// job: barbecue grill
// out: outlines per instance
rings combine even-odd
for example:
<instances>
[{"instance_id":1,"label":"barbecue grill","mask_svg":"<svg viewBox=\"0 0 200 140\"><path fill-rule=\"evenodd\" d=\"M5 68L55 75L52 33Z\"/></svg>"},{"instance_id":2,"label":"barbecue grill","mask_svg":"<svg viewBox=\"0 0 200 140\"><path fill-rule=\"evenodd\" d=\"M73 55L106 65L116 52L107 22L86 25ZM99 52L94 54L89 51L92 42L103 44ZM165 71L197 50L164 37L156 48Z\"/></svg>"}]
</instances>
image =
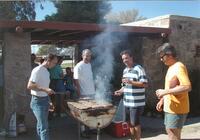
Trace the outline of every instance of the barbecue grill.
<instances>
[{"instance_id":1,"label":"barbecue grill","mask_svg":"<svg viewBox=\"0 0 200 140\"><path fill-rule=\"evenodd\" d=\"M105 127L109 125L111 122L116 111L116 106L112 105L112 104L107 102L99 103L92 99L80 99L76 101L67 101L67 103L69 110L70 114L77 120L90 128L98 129L97 130L97 140L101 139L100 138L100 129Z\"/></svg>"}]
</instances>

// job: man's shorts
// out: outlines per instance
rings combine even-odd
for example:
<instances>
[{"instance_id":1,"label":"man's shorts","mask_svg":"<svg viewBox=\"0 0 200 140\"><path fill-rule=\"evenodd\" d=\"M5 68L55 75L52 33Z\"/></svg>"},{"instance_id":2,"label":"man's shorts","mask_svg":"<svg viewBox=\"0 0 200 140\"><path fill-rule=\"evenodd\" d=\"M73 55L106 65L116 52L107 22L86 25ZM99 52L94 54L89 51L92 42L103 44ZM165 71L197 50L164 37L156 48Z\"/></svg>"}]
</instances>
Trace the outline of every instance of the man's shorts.
<instances>
[{"instance_id":1,"label":"man's shorts","mask_svg":"<svg viewBox=\"0 0 200 140\"><path fill-rule=\"evenodd\" d=\"M134 126L140 125L140 118L144 110L144 107L139 107L135 108L131 107L126 107L126 120L129 121L130 121L131 125Z\"/></svg>"},{"instance_id":2,"label":"man's shorts","mask_svg":"<svg viewBox=\"0 0 200 140\"><path fill-rule=\"evenodd\" d=\"M165 117L164 122L166 129L170 129L171 127L171 129L180 128L180 130L183 126L186 120L187 116L187 114L173 114L165 112Z\"/></svg>"}]
</instances>

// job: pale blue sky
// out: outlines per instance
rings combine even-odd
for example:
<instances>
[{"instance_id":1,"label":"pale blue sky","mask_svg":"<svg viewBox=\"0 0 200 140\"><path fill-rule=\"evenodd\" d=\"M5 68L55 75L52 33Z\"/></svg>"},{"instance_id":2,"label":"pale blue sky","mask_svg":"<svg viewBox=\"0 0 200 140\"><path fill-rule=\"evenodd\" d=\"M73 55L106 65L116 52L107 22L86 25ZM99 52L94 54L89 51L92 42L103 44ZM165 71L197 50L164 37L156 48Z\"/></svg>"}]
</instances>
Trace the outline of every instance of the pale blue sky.
<instances>
[{"instance_id":1,"label":"pale blue sky","mask_svg":"<svg viewBox=\"0 0 200 140\"><path fill-rule=\"evenodd\" d=\"M146 18L150 18L163 15L171 14L176 15L180 15L187 16L196 17L200 18L200 0L159 0L155 1L151 0L141 1L137 0L131 1L110 1L112 5L112 12L125 11L125 10L136 9L138 10L140 15L146 17ZM40 5L36 5L36 12L37 10L36 20L40 20L44 19L45 15L49 14L50 15L56 12L56 10L52 3L47 0L44 2L42 2L42 4L44 8L43 10L40 9Z\"/></svg>"},{"instance_id":2,"label":"pale blue sky","mask_svg":"<svg viewBox=\"0 0 200 140\"><path fill-rule=\"evenodd\" d=\"M42 1L41 3L44 8L43 11L40 7L40 4L36 4L36 8L35 6L36 10L36 20L39 21L44 19L45 17L45 15L50 15L54 13L56 13L56 8L55 8L53 3L48 1L49 0L44 1L46 2Z\"/></svg>"},{"instance_id":3,"label":"pale blue sky","mask_svg":"<svg viewBox=\"0 0 200 140\"><path fill-rule=\"evenodd\" d=\"M124 2L120 1L116 1L112 2L113 11L120 11L130 9L138 9L140 14L141 15L145 17L150 18L154 17L168 14L179 15L189 16L198 17L200 18L200 1L196 0L192 0L188 1L184 0L175 1L171 0L157 1L148 0L144 1L126 1Z\"/></svg>"}]
</instances>

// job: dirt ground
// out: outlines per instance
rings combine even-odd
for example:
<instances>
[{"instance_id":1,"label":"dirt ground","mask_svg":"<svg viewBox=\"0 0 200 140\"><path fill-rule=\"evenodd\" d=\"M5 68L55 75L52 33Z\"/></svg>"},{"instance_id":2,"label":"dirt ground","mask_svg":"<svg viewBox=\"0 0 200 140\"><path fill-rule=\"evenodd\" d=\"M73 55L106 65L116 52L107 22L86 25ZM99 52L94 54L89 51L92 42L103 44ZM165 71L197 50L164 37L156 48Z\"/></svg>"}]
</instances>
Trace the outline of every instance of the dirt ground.
<instances>
[{"instance_id":1,"label":"dirt ground","mask_svg":"<svg viewBox=\"0 0 200 140\"><path fill-rule=\"evenodd\" d=\"M61 118L54 118L49 122L50 126L50 140L95 140L98 138L97 137L94 133L90 139L83 139L78 137L78 125L77 121L76 121L72 118L68 116L67 117ZM142 117L142 140L167 140L167 136L164 129L163 121L162 119L146 117ZM182 139L185 140L200 140L200 117L196 117L198 118L191 118L187 120L186 126L184 126L182 133ZM36 135L35 129L31 128L33 129L29 129L27 133L19 135L15 138L1 137L0 135L0 140L36 140L35 134ZM130 140L130 138L129 137L119 138L114 137L109 134L103 130L102 129L100 137L100 140Z\"/></svg>"}]
</instances>

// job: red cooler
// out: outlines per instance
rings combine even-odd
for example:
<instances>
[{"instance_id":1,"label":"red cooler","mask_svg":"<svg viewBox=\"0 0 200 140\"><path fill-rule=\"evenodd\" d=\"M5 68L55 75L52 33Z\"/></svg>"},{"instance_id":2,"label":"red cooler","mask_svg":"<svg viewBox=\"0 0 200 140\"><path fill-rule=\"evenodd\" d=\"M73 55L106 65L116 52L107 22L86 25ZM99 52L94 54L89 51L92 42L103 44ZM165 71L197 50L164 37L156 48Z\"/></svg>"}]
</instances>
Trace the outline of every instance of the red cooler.
<instances>
[{"instance_id":1,"label":"red cooler","mask_svg":"<svg viewBox=\"0 0 200 140\"><path fill-rule=\"evenodd\" d=\"M125 137L130 135L129 123L125 122L112 122L107 128L106 130L113 136L121 138L119 137Z\"/></svg>"}]
</instances>

